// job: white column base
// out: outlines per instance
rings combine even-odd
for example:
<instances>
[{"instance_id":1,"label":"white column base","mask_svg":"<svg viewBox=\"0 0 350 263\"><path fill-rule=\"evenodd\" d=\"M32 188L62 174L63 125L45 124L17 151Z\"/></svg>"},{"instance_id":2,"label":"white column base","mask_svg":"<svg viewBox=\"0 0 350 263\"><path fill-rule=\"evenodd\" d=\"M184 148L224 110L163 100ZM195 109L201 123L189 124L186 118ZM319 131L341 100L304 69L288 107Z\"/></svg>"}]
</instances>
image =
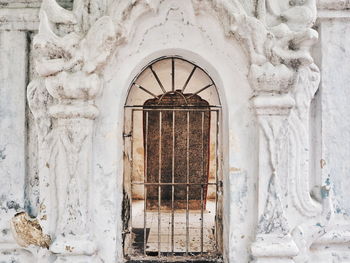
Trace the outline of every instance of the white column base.
<instances>
[{"instance_id":1,"label":"white column base","mask_svg":"<svg viewBox=\"0 0 350 263\"><path fill-rule=\"evenodd\" d=\"M252 244L252 254L255 259L251 262L258 263L272 262L277 263L294 263L293 258L299 254L299 250L290 235L282 236L273 235L267 234L261 234L257 236L257 240Z\"/></svg>"},{"instance_id":2,"label":"white column base","mask_svg":"<svg viewBox=\"0 0 350 263\"><path fill-rule=\"evenodd\" d=\"M92 261L96 252L96 247L93 241L89 240L88 235L80 236L74 236L68 235L64 236L60 235L62 236L57 237L50 247L50 251L55 254L56 254L57 258L55 262L67 262L65 263L72 262L78 263L89 262L95 262L97 261Z\"/></svg>"}]
</instances>

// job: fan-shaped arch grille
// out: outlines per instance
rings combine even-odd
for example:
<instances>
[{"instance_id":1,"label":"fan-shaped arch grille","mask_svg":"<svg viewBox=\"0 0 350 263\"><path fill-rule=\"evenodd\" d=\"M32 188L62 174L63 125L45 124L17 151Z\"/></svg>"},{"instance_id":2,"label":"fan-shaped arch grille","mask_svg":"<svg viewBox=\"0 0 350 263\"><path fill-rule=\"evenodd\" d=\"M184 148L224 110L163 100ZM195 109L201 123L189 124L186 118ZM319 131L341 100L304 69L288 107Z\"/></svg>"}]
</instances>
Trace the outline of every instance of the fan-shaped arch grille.
<instances>
[{"instance_id":1,"label":"fan-shaped arch grille","mask_svg":"<svg viewBox=\"0 0 350 263\"><path fill-rule=\"evenodd\" d=\"M181 58L173 58L160 59L147 66L135 80L130 89L128 98L126 102L126 106L142 106L147 99L152 98L156 99L158 103L161 103L163 99L167 97L168 94L177 94L184 98L184 104L186 104L185 94L190 98L197 95L208 102L212 106L220 106L220 101L215 84L208 74L203 69L192 63Z\"/></svg>"}]
</instances>

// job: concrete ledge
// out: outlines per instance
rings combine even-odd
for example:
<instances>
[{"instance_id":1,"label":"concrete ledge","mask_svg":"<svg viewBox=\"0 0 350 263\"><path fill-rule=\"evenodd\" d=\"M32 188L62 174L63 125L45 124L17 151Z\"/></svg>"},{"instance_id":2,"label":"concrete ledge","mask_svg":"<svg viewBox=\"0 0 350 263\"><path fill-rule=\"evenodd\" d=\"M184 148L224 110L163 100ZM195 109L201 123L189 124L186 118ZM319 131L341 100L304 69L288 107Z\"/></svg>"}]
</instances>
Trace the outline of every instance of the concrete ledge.
<instances>
[{"instance_id":1,"label":"concrete ledge","mask_svg":"<svg viewBox=\"0 0 350 263\"><path fill-rule=\"evenodd\" d=\"M37 31L39 24L39 19L38 15L42 0L0 0L0 31L5 30L33 31ZM63 7L68 9L72 9L72 0L58 0L57 2Z\"/></svg>"},{"instance_id":2,"label":"concrete ledge","mask_svg":"<svg viewBox=\"0 0 350 263\"><path fill-rule=\"evenodd\" d=\"M318 0L317 3L317 8L320 10L324 9L325 10L342 10L349 9L350 7L350 0Z\"/></svg>"},{"instance_id":3,"label":"concrete ledge","mask_svg":"<svg viewBox=\"0 0 350 263\"><path fill-rule=\"evenodd\" d=\"M40 8L42 1L43 0L0 0L0 8ZM72 6L73 1L71 0L59 0L57 1L62 7L67 8L71 8Z\"/></svg>"},{"instance_id":4,"label":"concrete ledge","mask_svg":"<svg viewBox=\"0 0 350 263\"><path fill-rule=\"evenodd\" d=\"M321 20L350 20L350 9L348 10L330 10L322 9L318 11L318 19Z\"/></svg>"},{"instance_id":5,"label":"concrete ledge","mask_svg":"<svg viewBox=\"0 0 350 263\"><path fill-rule=\"evenodd\" d=\"M39 8L0 8L0 30L15 30L32 31L37 30L39 23L39 18L38 16L39 12Z\"/></svg>"}]
</instances>

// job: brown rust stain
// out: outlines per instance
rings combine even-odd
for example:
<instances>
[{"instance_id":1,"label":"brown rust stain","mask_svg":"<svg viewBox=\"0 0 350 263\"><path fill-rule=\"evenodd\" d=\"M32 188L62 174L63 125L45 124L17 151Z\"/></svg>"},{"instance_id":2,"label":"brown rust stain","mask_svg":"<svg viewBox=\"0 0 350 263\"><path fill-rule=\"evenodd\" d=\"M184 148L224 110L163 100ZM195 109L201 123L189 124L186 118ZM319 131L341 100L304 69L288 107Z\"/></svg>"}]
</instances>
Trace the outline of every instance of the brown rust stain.
<instances>
[{"instance_id":1,"label":"brown rust stain","mask_svg":"<svg viewBox=\"0 0 350 263\"><path fill-rule=\"evenodd\" d=\"M73 252L74 248L75 247L70 246L66 246L65 249L70 252Z\"/></svg>"},{"instance_id":2,"label":"brown rust stain","mask_svg":"<svg viewBox=\"0 0 350 263\"><path fill-rule=\"evenodd\" d=\"M145 154L144 153L144 151L142 147L138 147L136 150L137 153L141 155Z\"/></svg>"},{"instance_id":3,"label":"brown rust stain","mask_svg":"<svg viewBox=\"0 0 350 263\"><path fill-rule=\"evenodd\" d=\"M230 167L230 172L236 172L241 171L241 169L234 167Z\"/></svg>"},{"instance_id":4,"label":"brown rust stain","mask_svg":"<svg viewBox=\"0 0 350 263\"><path fill-rule=\"evenodd\" d=\"M40 207L40 211L44 211L46 208L47 207L43 204L41 204Z\"/></svg>"}]
</instances>

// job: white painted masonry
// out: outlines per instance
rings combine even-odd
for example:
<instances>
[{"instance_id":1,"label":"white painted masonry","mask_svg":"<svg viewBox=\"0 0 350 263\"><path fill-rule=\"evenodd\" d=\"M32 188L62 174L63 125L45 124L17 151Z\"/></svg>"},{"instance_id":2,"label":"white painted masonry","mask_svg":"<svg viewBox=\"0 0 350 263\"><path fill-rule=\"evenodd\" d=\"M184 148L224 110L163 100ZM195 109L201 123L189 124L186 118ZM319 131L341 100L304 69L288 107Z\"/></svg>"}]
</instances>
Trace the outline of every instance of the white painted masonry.
<instances>
[{"instance_id":1,"label":"white painted masonry","mask_svg":"<svg viewBox=\"0 0 350 263\"><path fill-rule=\"evenodd\" d=\"M220 135L222 153L220 171L223 177L223 262L290 263L350 263L350 197L348 190L350 186L350 90L346 88L350 80L350 1L334 0L234 0L81 0L70 1L40 0L0 0L0 263L63 262L124 262L122 209L123 193L124 105L133 79L152 61L164 56L180 56L203 68L216 84L223 108Z\"/></svg>"}]
</instances>

